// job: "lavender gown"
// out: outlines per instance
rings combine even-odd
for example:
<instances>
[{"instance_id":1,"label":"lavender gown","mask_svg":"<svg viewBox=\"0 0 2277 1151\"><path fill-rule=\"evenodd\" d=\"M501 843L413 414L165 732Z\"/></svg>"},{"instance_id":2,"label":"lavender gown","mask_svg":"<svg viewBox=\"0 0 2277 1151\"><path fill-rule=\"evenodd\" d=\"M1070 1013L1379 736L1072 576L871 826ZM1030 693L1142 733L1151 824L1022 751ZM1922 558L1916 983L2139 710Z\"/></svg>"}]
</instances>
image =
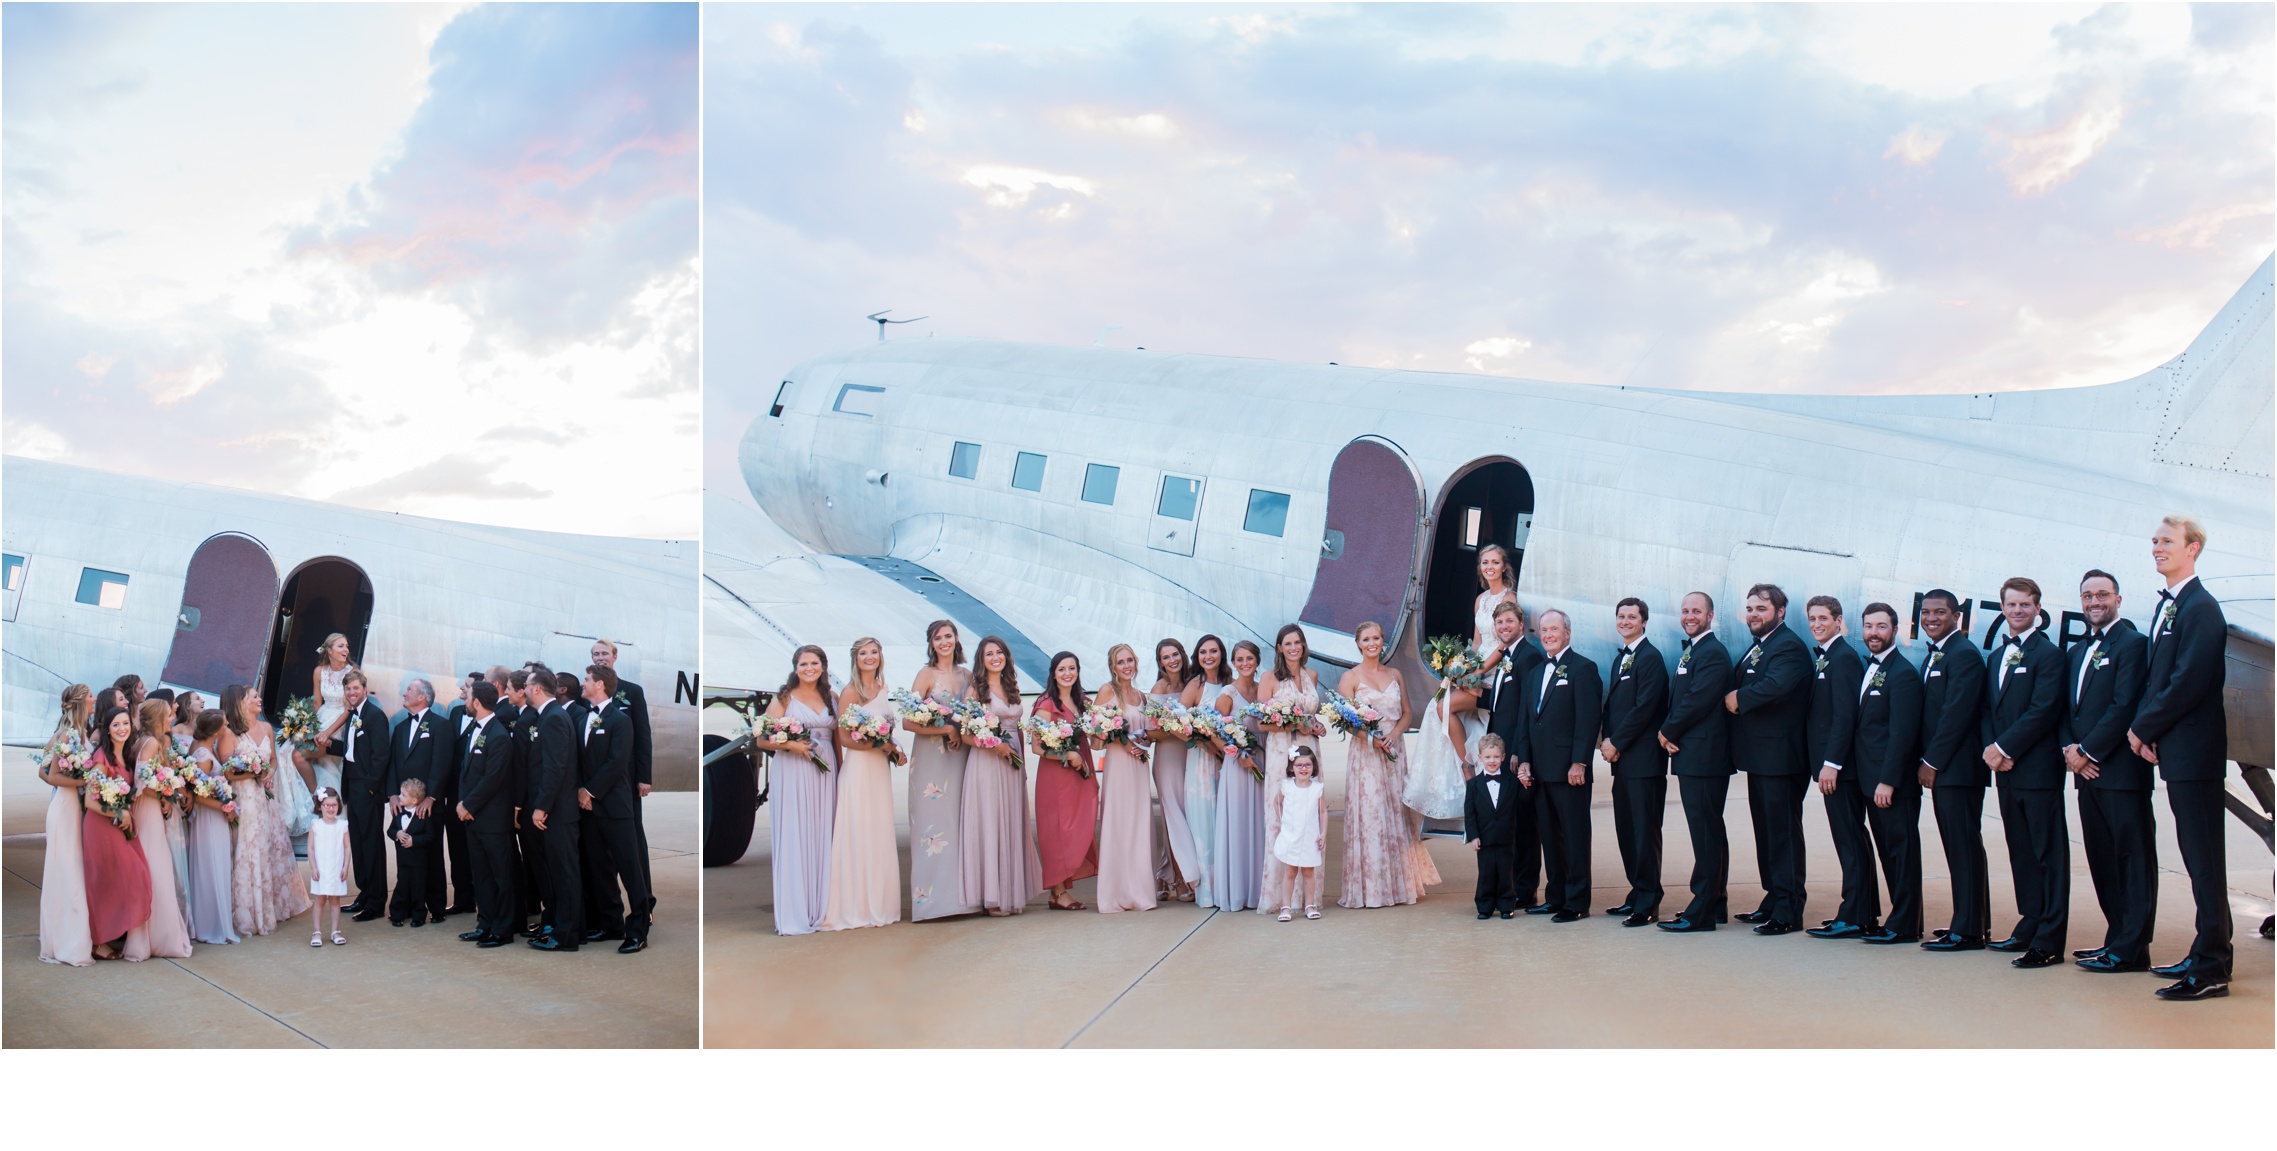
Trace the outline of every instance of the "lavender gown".
<instances>
[{"instance_id":1,"label":"lavender gown","mask_svg":"<svg viewBox=\"0 0 2277 1151\"><path fill-rule=\"evenodd\" d=\"M1265 849L1263 784L1237 759L1229 759L1219 773L1209 882L1215 905L1224 910L1242 910L1258 907ZM1264 742L1253 725L1248 729L1259 750L1252 754L1262 759ZM1244 703L1237 693L1234 698L1237 707Z\"/></svg>"},{"instance_id":2,"label":"lavender gown","mask_svg":"<svg viewBox=\"0 0 2277 1151\"><path fill-rule=\"evenodd\" d=\"M827 910L829 865L838 781L835 770L826 771L804 757L779 752L771 757L773 777L769 798L775 926L779 935L802 935L816 931ZM835 719L786 696L785 714L806 724L815 737L812 744L817 758L835 768L834 750L830 738Z\"/></svg>"}]
</instances>

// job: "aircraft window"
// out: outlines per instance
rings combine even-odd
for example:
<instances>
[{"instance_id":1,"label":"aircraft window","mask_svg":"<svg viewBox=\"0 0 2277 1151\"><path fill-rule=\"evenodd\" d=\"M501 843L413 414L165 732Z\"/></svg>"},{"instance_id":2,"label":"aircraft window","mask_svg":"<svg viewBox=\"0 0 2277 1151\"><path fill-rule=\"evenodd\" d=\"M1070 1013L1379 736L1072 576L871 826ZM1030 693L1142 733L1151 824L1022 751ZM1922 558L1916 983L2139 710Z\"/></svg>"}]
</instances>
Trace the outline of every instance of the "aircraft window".
<instances>
[{"instance_id":1,"label":"aircraft window","mask_svg":"<svg viewBox=\"0 0 2277 1151\"><path fill-rule=\"evenodd\" d=\"M20 591L25 564L24 557L12 554L4 554L4 577L0 577L0 589L10 593Z\"/></svg>"},{"instance_id":2,"label":"aircraft window","mask_svg":"<svg viewBox=\"0 0 2277 1151\"><path fill-rule=\"evenodd\" d=\"M1165 475L1155 514L1166 517L1190 521L1196 518L1201 481L1195 478Z\"/></svg>"},{"instance_id":3,"label":"aircraft window","mask_svg":"<svg viewBox=\"0 0 2277 1151\"><path fill-rule=\"evenodd\" d=\"M84 568L76 596L77 603L117 610L122 608L129 579L126 574L90 568Z\"/></svg>"},{"instance_id":4,"label":"aircraft window","mask_svg":"<svg viewBox=\"0 0 2277 1151\"><path fill-rule=\"evenodd\" d=\"M1038 492L1042 489L1046 460L1046 456L1037 453L1019 452L1016 457L1012 485L1015 489Z\"/></svg>"},{"instance_id":5,"label":"aircraft window","mask_svg":"<svg viewBox=\"0 0 2277 1151\"><path fill-rule=\"evenodd\" d=\"M835 412L866 417L874 417L885 389L881 387L855 384L844 384L841 388L831 410Z\"/></svg>"},{"instance_id":6,"label":"aircraft window","mask_svg":"<svg viewBox=\"0 0 2277 1151\"><path fill-rule=\"evenodd\" d=\"M981 446L975 443L954 442L948 473L953 477L970 480L975 479L978 471L981 452Z\"/></svg>"},{"instance_id":7,"label":"aircraft window","mask_svg":"<svg viewBox=\"0 0 2277 1151\"><path fill-rule=\"evenodd\" d=\"M1087 465L1081 493L1081 500L1098 504L1110 505L1114 503L1119 477L1119 467L1093 463Z\"/></svg>"},{"instance_id":8,"label":"aircraft window","mask_svg":"<svg viewBox=\"0 0 2277 1151\"><path fill-rule=\"evenodd\" d=\"M1476 549L1480 546L1483 527L1483 509L1478 507L1469 507L1464 510L1464 524L1462 536L1462 546L1467 549Z\"/></svg>"},{"instance_id":9,"label":"aircraft window","mask_svg":"<svg viewBox=\"0 0 2277 1151\"><path fill-rule=\"evenodd\" d=\"M786 405L786 394L793 381L785 380L780 384L769 411L770 417L779 418L785 409Z\"/></svg>"},{"instance_id":10,"label":"aircraft window","mask_svg":"<svg viewBox=\"0 0 2277 1151\"><path fill-rule=\"evenodd\" d=\"M1284 534L1289 502L1288 495L1252 488L1243 527L1245 531L1278 537Z\"/></svg>"}]
</instances>

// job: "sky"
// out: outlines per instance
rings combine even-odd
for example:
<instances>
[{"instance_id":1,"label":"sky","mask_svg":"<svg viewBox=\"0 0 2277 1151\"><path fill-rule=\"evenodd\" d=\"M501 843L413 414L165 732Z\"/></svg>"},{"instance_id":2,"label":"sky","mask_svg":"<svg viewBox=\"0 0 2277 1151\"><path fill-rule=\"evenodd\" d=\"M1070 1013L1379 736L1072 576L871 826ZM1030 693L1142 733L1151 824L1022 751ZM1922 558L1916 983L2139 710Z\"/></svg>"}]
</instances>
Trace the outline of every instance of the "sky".
<instances>
[{"instance_id":1,"label":"sky","mask_svg":"<svg viewBox=\"0 0 2277 1151\"><path fill-rule=\"evenodd\" d=\"M877 338L867 312L929 317L892 337L977 336L1675 388L1835 393L1968 392L2104 383L2138 375L2180 352L2272 249L2276 187L2270 5L1634 6L873 5L708 6L704 16L705 486L747 502L734 447L788 368L809 357Z\"/></svg>"},{"instance_id":2,"label":"sky","mask_svg":"<svg viewBox=\"0 0 2277 1151\"><path fill-rule=\"evenodd\" d=\"M598 534L690 539L700 530L699 470L689 450L699 432L698 21L695 6L183 5L7 5L4 10L0 311L7 453L456 520Z\"/></svg>"}]
</instances>

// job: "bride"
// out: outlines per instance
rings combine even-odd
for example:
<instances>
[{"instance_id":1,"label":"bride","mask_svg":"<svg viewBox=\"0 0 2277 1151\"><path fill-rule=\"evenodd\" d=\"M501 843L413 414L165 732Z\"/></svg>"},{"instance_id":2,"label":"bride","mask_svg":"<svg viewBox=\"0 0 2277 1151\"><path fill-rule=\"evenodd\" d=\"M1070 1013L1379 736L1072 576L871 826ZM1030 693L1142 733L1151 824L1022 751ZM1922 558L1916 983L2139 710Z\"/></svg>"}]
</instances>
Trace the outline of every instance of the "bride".
<instances>
[{"instance_id":1,"label":"bride","mask_svg":"<svg viewBox=\"0 0 2277 1151\"><path fill-rule=\"evenodd\" d=\"M319 649L320 663L313 671L312 694L317 701L317 724L316 751L304 755L297 749L294 754L296 762L306 762L305 770L313 770L316 791L329 788L338 794L342 781L343 764L340 757L323 753L348 715L345 703L344 676L355 667L350 657L349 644L343 633L329 634Z\"/></svg>"},{"instance_id":2,"label":"bride","mask_svg":"<svg viewBox=\"0 0 2277 1151\"><path fill-rule=\"evenodd\" d=\"M1475 768L1477 743L1487 728L1488 717L1480 708L1480 692L1447 684L1432 704L1430 718L1422 725L1404 802L1427 817L1443 819L1460 818L1465 784ZM1474 630L1469 646L1488 655L1488 671L1498 662L1493 615L1502 602L1516 603L1515 574L1507 553L1498 543L1481 547L1476 565L1481 590L1474 600Z\"/></svg>"}]
</instances>

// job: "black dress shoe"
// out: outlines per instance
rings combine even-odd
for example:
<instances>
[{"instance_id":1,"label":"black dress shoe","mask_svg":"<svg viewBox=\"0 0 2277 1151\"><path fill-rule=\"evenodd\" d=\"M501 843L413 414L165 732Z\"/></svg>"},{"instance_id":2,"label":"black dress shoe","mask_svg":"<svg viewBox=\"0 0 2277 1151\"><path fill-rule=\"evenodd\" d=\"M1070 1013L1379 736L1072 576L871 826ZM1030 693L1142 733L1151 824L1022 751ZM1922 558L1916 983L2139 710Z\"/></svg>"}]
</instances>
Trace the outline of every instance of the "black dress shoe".
<instances>
[{"instance_id":1,"label":"black dress shoe","mask_svg":"<svg viewBox=\"0 0 2277 1151\"><path fill-rule=\"evenodd\" d=\"M511 940L495 937L485 937L478 942L478 948L489 949L505 946Z\"/></svg>"},{"instance_id":2,"label":"black dress shoe","mask_svg":"<svg viewBox=\"0 0 2277 1151\"><path fill-rule=\"evenodd\" d=\"M1709 932L1716 930L1715 924L1703 921L1694 921L1681 916L1673 920L1662 922L1657 925L1660 930L1676 933Z\"/></svg>"},{"instance_id":3,"label":"black dress shoe","mask_svg":"<svg viewBox=\"0 0 2277 1151\"><path fill-rule=\"evenodd\" d=\"M645 938L627 937L616 951L621 954L631 954L645 950L648 945Z\"/></svg>"},{"instance_id":4,"label":"black dress shoe","mask_svg":"<svg viewBox=\"0 0 2277 1151\"><path fill-rule=\"evenodd\" d=\"M624 939L626 935L620 930L596 928L586 931L584 941L589 943Z\"/></svg>"},{"instance_id":5,"label":"black dress shoe","mask_svg":"<svg viewBox=\"0 0 2277 1151\"><path fill-rule=\"evenodd\" d=\"M390 917L390 922L392 927L401 927L407 922L403 919Z\"/></svg>"},{"instance_id":6,"label":"black dress shoe","mask_svg":"<svg viewBox=\"0 0 2277 1151\"><path fill-rule=\"evenodd\" d=\"M2125 973L2146 971L2151 968L2147 960L2125 961L2119 959L2108 951L2102 951L2078 961L2075 965L2086 971L2097 973Z\"/></svg>"},{"instance_id":7,"label":"black dress shoe","mask_svg":"<svg viewBox=\"0 0 2277 1151\"><path fill-rule=\"evenodd\" d=\"M1736 914L1730 917L1739 922L1751 924L1760 924L1769 922L1769 916L1768 912L1761 910L1746 912Z\"/></svg>"},{"instance_id":8,"label":"black dress shoe","mask_svg":"<svg viewBox=\"0 0 2277 1151\"><path fill-rule=\"evenodd\" d=\"M550 952L573 952L579 949L576 944L564 943L558 939L550 936L529 940L527 946L538 950Z\"/></svg>"},{"instance_id":9,"label":"black dress shoe","mask_svg":"<svg viewBox=\"0 0 2277 1151\"><path fill-rule=\"evenodd\" d=\"M2063 962L2062 956L2054 953L2030 949L2011 961L2012 966L2021 969L2035 969L2055 966Z\"/></svg>"},{"instance_id":10,"label":"black dress shoe","mask_svg":"<svg viewBox=\"0 0 2277 1151\"><path fill-rule=\"evenodd\" d=\"M2029 940L2014 935L2002 940L1988 943L1984 947L1992 951L2012 953L2020 953L2030 950Z\"/></svg>"},{"instance_id":11,"label":"black dress shoe","mask_svg":"<svg viewBox=\"0 0 2277 1151\"><path fill-rule=\"evenodd\" d=\"M415 928L423 928L427 921L425 917L421 916L414 916L411 920L411 925Z\"/></svg>"},{"instance_id":12,"label":"black dress shoe","mask_svg":"<svg viewBox=\"0 0 2277 1151\"><path fill-rule=\"evenodd\" d=\"M474 914L476 910L474 907L454 904L446 909L444 914L451 915L467 915Z\"/></svg>"},{"instance_id":13,"label":"black dress shoe","mask_svg":"<svg viewBox=\"0 0 2277 1151\"><path fill-rule=\"evenodd\" d=\"M1574 922L1587 917L1588 913L1584 912L1576 912L1568 910L1560 910L1553 915L1551 921L1555 923L1567 923Z\"/></svg>"},{"instance_id":14,"label":"black dress shoe","mask_svg":"<svg viewBox=\"0 0 2277 1151\"><path fill-rule=\"evenodd\" d=\"M1816 938L1827 939L1847 939L1864 937L1868 930L1860 925L1852 924L1839 920L1834 920L1821 927L1806 929L1806 934Z\"/></svg>"},{"instance_id":15,"label":"black dress shoe","mask_svg":"<svg viewBox=\"0 0 2277 1151\"><path fill-rule=\"evenodd\" d=\"M1553 915L1560 909L1547 903L1523 908L1524 912L1529 915Z\"/></svg>"},{"instance_id":16,"label":"black dress shoe","mask_svg":"<svg viewBox=\"0 0 2277 1151\"><path fill-rule=\"evenodd\" d=\"M476 942L490 938L488 933L478 929L461 933L457 936L461 941Z\"/></svg>"},{"instance_id":17,"label":"black dress shoe","mask_svg":"<svg viewBox=\"0 0 2277 1151\"><path fill-rule=\"evenodd\" d=\"M1493 912L1478 912L1477 919L1481 921L1486 921L1492 918Z\"/></svg>"},{"instance_id":18,"label":"black dress shoe","mask_svg":"<svg viewBox=\"0 0 2277 1151\"><path fill-rule=\"evenodd\" d=\"M2149 969L2151 973L2160 978L2179 979L2188 975L2192 964L2191 958L2187 956L2173 964L2153 967Z\"/></svg>"},{"instance_id":19,"label":"black dress shoe","mask_svg":"<svg viewBox=\"0 0 2277 1151\"><path fill-rule=\"evenodd\" d=\"M1918 942L1921 938L1918 933L1901 934L1886 928L1879 931L1866 934L1860 937L1860 941L1867 944L1888 945L1903 943Z\"/></svg>"},{"instance_id":20,"label":"black dress shoe","mask_svg":"<svg viewBox=\"0 0 2277 1151\"><path fill-rule=\"evenodd\" d=\"M2099 947L2075 950L2071 954L2074 959L2091 959L2108 952L2108 947Z\"/></svg>"},{"instance_id":21,"label":"black dress shoe","mask_svg":"<svg viewBox=\"0 0 2277 1151\"><path fill-rule=\"evenodd\" d=\"M1950 929L1933 929L1932 934L1934 938L1941 939L1949 937L1952 933Z\"/></svg>"},{"instance_id":22,"label":"black dress shoe","mask_svg":"<svg viewBox=\"0 0 2277 1151\"><path fill-rule=\"evenodd\" d=\"M1625 916L1633 913L1634 909L1631 904L1626 902L1617 906L1605 909L1605 914L1612 916Z\"/></svg>"},{"instance_id":23,"label":"black dress shoe","mask_svg":"<svg viewBox=\"0 0 2277 1151\"><path fill-rule=\"evenodd\" d=\"M1773 920L1762 923L1754 928L1754 933L1763 936L1777 936L1796 932L1802 930L1799 925Z\"/></svg>"},{"instance_id":24,"label":"black dress shoe","mask_svg":"<svg viewBox=\"0 0 2277 1151\"><path fill-rule=\"evenodd\" d=\"M445 914L441 912L432 912L428 917L431 921L439 924L445 922L446 918Z\"/></svg>"},{"instance_id":25,"label":"black dress shoe","mask_svg":"<svg viewBox=\"0 0 2277 1151\"><path fill-rule=\"evenodd\" d=\"M1628 928L1634 928L1658 922L1657 914L1649 912L1632 912L1622 921L1621 926Z\"/></svg>"},{"instance_id":26,"label":"black dress shoe","mask_svg":"<svg viewBox=\"0 0 2277 1151\"><path fill-rule=\"evenodd\" d=\"M1921 944L1923 950L1937 952L1951 952L1983 950L1986 945L1983 939L1958 936L1948 934L1941 938Z\"/></svg>"},{"instance_id":27,"label":"black dress shoe","mask_svg":"<svg viewBox=\"0 0 2277 1151\"><path fill-rule=\"evenodd\" d=\"M2158 998L2173 1001L2194 1001L2228 996L2229 991L2227 981L2217 981L2189 974L2170 986L2158 989L2155 993Z\"/></svg>"},{"instance_id":28,"label":"black dress shoe","mask_svg":"<svg viewBox=\"0 0 2277 1151\"><path fill-rule=\"evenodd\" d=\"M366 922L380 918L385 913L372 909L365 909L353 914L352 922Z\"/></svg>"}]
</instances>

